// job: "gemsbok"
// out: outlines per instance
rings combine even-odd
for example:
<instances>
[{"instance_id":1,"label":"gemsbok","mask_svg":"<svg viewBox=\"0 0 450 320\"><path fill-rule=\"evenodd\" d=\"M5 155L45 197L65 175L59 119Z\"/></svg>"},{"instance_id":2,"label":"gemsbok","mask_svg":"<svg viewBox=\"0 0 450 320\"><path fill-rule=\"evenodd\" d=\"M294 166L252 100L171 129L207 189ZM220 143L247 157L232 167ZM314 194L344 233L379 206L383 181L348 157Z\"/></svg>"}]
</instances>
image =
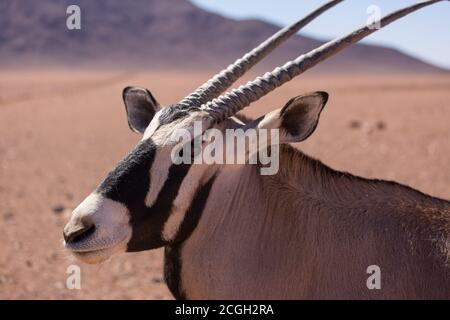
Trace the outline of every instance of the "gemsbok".
<instances>
[{"instance_id":1,"label":"gemsbok","mask_svg":"<svg viewBox=\"0 0 450 320\"><path fill-rule=\"evenodd\" d=\"M450 299L450 202L429 196L406 186L393 182L367 179L334 170L288 145L307 139L316 128L321 112L328 100L328 94L323 92L304 94L291 99L285 106L255 120L250 120L235 114L251 103L323 61L392 22L417 10L444 0L423 1L383 17L376 25L367 25L343 37L331 41L242 86L223 94L236 80L277 46L319 15L343 0L328 2L305 18L281 30L208 81L181 101L162 108L148 90L138 87L125 87L123 95L129 125L132 130L143 134L143 138L92 193L76 208L64 230L65 247L85 263L99 263L119 252L134 252L165 247L165 281L176 299L409 299ZM238 164L204 163L173 163L173 151L177 143L171 136L181 129L193 132L194 123L202 123L202 133L208 130L279 130L279 140L268 140L257 148L279 149L279 170L273 175L260 175L261 162ZM382 281L380 289L369 290L367 267L378 265ZM189 144L199 137L193 134Z\"/></svg>"}]
</instances>

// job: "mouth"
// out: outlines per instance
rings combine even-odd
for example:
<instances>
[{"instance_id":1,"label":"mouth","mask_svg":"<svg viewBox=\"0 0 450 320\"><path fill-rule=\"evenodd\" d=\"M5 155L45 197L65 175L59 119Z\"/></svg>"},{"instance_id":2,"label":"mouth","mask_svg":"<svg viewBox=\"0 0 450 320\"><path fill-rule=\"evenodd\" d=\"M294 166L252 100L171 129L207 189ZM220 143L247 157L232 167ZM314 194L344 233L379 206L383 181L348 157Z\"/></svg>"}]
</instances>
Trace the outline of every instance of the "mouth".
<instances>
[{"instance_id":1,"label":"mouth","mask_svg":"<svg viewBox=\"0 0 450 320\"><path fill-rule=\"evenodd\" d=\"M123 237L120 241L114 241L102 239L95 239L92 234L85 240L79 243L73 243L73 244L64 242L65 248L69 250L76 258L85 263L92 264L97 264L105 261L109 259L113 254L126 251L127 245L129 238L128 236Z\"/></svg>"}]
</instances>

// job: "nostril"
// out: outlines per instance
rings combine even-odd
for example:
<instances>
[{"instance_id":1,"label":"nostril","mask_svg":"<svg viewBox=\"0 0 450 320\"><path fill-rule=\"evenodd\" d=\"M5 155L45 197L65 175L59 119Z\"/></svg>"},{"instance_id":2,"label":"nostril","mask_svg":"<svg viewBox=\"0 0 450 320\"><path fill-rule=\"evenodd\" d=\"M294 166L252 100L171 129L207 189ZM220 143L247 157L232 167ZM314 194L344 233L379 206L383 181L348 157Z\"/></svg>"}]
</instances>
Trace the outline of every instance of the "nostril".
<instances>
[{"instance_id":1,"label":"nostril","mask_svg":"<svg viewBox=\"0 0 450 320\"><path fill-rule=\"evenodd\" d=\"M87 238L88 237L95 232L95 225L91 224L93 225L87 225L82 228L69 233L64 232L63 236L66 243L75 243Z\"/></svg>"}]
</instances>

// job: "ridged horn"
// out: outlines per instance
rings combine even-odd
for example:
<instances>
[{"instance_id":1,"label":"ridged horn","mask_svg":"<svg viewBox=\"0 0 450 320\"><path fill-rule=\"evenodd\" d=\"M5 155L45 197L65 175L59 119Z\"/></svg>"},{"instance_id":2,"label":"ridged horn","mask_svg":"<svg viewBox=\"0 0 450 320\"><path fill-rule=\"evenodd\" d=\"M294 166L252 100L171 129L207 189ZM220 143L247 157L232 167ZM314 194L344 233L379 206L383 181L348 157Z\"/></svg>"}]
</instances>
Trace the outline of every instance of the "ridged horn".
<instances>
[{"instance_id":1,"label":"ridged horn","mask_svg":"<svg viewBox=\"0 0 450 320\"><path fill-rule=\"evenodd\" d=\"M328 2L302 19L282 29L273 35L258 46L217 74L198 88L192 93L177 104L187 108L194 106L200 107L203 104L217 97L225 91L236 81L241 77L256 64L285 41L324 12L343 1L344 0L334 0Z\"/></svg>"},{"instance_id":2,"label":"ridged horn","mask_svg":"<svg viewBox=\"0 0 450 320\"><path fill-rule=\"evenodd\" d=\"M381 19L380 24L380 28L376 28L376 24L367 25L343 37L331 41L313 50L306 54L300 56L296 59L288 62L284 65L246 84L202 105L201 110L206 111L212 121L219 122L233 115L239 111L295 77L310 69L321 62L380 29L401 18L422 8L440 2L449 0L428 0L404 8L390 14Z\"/></svg>"}]
</instances>

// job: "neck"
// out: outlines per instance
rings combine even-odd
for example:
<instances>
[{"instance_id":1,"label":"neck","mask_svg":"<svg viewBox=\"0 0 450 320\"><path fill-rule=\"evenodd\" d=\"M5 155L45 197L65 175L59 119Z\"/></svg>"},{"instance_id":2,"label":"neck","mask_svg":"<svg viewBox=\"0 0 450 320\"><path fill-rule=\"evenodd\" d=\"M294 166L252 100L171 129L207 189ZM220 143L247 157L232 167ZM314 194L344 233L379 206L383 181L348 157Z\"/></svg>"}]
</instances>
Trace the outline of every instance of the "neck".
<instances>
[{"instance_id":1,"label":"neck","mask_svg":"<svg viewBox=\"0 0 450 320\"><path fill-rule=\"evenodd\" d=\"M430 213L438 206L449 208L448 202L440 201L398 184L364 179L333 170L290 147L281 147L280 171L275 176L261 176L258 166L225 166L217 176L197 226L190 236L178 249L179 264L180 280L177 285L187 298L206 298L229 299L236 296L236 291L244 298L257 299L270 297L274 299L325 298L334 298L338 296L361 297L368 293L365 289L361 293L354 288L364 288L366 268L375 261L397 277L405 280L420 276L415 273L406 278L398 267L398 262L414 265L409 251L413 242L418 252L430 252L429 244L420 239L421 234L437 235L443 224L436 220L434 224L422 223L426 219L439 219L435 214L423 214L418 205L425 206ZM433 279L439 284L443 279ZM341 273L336 279L336 270ZM355 277L355 269L360 276Z\"/></svg>"},{"instance_id":2,"label":"neck","mask_svg":"<svg viewBox=\"0 0 450 320\"><path fill-rule=\"evenodd\" d=\"M288 145L284 145L280 150L280 169L277 175L264 177L263 182L266 191L265 195L272 200L268 202L274 203L281 197L288 198L291 203L301 203L310 202L337 209L342 208L361 208L381 205L395 210L410 209L420 203L430 206L441 206L444 202L448 205L447 201L431 197L409 187L394 182L372 179L366 179L344 172L334 170Z\"/></svg>"}]
</instances>

